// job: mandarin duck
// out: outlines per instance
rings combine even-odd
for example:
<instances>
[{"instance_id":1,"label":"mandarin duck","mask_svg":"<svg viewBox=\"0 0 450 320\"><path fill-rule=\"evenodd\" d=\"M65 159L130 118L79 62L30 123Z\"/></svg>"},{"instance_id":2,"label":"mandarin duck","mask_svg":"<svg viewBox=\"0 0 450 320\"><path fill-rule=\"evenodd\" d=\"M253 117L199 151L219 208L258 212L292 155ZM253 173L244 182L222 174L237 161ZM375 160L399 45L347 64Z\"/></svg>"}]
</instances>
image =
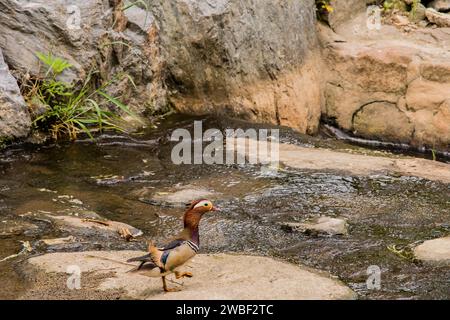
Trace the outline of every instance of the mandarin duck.
<instances>
[{"instance_id":1,"label":"mandarin duck","mask_svg":"<svg viewBox=\"0 0 450 320\"><path fill-rule=\"evenodd\" d=\"M199 223L203 215L207 212L219 210L208 200L202 199L193 201L189 204L183 216L184 228L180 233L164 246L159 248L150 243L148 249L149 253L145 255L127 260L127 262L140 262L139 266L129 271L137 272L150 277L161 277L164 291L169 292L178 291L178 289L168 289L166 282L166 276L174 272L177 280L183 277L193 277L192 273L188 272L182 272L175 270L179 267L195 256L199 249Z\"/></svg>"}]
</instances>

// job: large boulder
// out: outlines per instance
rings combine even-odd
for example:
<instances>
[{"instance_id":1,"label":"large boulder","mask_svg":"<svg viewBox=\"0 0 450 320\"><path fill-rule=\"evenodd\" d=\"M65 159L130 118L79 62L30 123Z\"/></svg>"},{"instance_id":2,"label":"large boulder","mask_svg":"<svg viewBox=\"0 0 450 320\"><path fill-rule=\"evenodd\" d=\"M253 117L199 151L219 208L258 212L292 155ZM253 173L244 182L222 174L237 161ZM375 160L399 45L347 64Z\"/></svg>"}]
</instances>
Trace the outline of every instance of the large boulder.
<instances>
[{"instance_id":1,"label":"large boulder","mask_svg":"<svg viewBox=\"0 0 450 320\"><path fill-rule=\"evenodd\" d=\"M8 139L24 137L28 134L31 126L31 122L27 107L21 94L17 83L14 77L10 74L9 69L4 60L2 55L2 51L0 48L0 143L2 139Z\"/></svg>"},{"instance_id":2,"label":"large boulder","mask_svg":"<svg viewBox=\"0 0 450 320\"><path fill-rule=\"evenodd\" d=\"M67 60L72 64L73 68L66 70L62 79L70 82L83 78L95 62L101 63L98 48L108 44L108 40L105 36L106 26L112 24L112 16L108 14L109 4L107 0L82 1L71 0L62 2L57 0L45 1L41 0L21 1L6 0L0 2L0 45L3 49L5 59L10 67L19 75L23 75L27 73L31 75L38 75L47 70L41 68L36 53L41 52L45 53L50 52Z\"/></svg>"},{"instance_id":3,"label":"large boulder","mask_svg":"<svg viewBox=\"0 0 450 320\"><path fill-rule=\"evenodd\" d=\"M302 132L314 133L317 129L320 116L321 94L319 77L320 54L315 28L315 1L283 1L271 2L227 0L152 1L145 6L141 3L121 0L69 1L21 1L5 0L0 3L0 47L4 48L5 59L16 77L43 75L36 52L50 52L69 61L74 66L62 74L60 79L71 82L82 81L93 67L99 70L101 78L108 79L114 75L127 74L134 80L133 86L126 76L108 89L111 94L125 96L125 102L141 111L150 110L164 112L169 105L175 107L178 111L197 114L214 113L225 113L251 120L282 124L295 128Z\"/></svg>"},{"instance_id":4,"label":"large boulder","mask_svg":"<svg viewBox=\"0 0 450 320\"><path fill-rule=\"evenodd\" d=\"M196 114L214 113L219 114L225 113L249 120L276 123L292 127L302 132L314 133L317 129L320 116L321 92L319 80L320 76L320 62L315 27L315 8L314 1L247 1L229 0L167 1L153 1L150 7L158 25L150 35L156 47L155 54L155 61L159 61L159 67L154 66L162 75L169 101L179 111Z\"/></svg>"},{"instance_id":5,"label":"large boulder","mask_svg":"<svg viewBox=\"0 0 450 320\"><path fill-rule=\"evenodd\" d=\"M380 30L369 30L366 26L366 16L363 14L345 24L340 25L335 33L322 28L321 37L325 55L325 61L330 70L326 75L325 95L326 99L323 116L345 130L364 138L411 144L420 147L434 148L446 151L450 150L450 53L450 34L445 28L419 28L413 33L406 35L394 26L382 25Z\"/></svg>"},{"instance_id":6,"label":"large boulder","mask_svg":"<svg viewBox=\"0 0 450 320\"><path fill-rule=\"evenodd\" d=\"M147 42L147 32L152 19L144 10L136 6L129 7L121 0L103 0L85 1L69 0L64 2L57 0L45 1L41 0L25 1L4 0L0 4L0 45L3 49L5 58L15 78L24 78L42 76L46 71L37 57L36 52L51 53L68 61L73 65L59 76L59 80L71 83L84 81L91 70L99 71L98 76L105 81L115 78L119 80L106 89L114 96L121 96L124 101L137 111L144 111L151 106L148 85L151 81L152 72L146 50ZM132 77L133 83L128 79Z\"/></svg>"}]
</instances>

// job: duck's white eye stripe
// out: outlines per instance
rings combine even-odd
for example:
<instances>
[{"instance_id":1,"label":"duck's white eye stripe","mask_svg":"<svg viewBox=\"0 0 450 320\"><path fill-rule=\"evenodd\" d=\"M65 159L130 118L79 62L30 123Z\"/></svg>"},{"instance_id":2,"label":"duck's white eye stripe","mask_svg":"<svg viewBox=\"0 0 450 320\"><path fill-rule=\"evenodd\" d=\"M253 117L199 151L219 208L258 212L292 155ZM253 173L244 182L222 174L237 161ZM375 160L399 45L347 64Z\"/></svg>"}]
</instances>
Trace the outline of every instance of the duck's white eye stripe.
<instances>
[{"instance_id":1,"label":"duck's white eye stripe","mask_svg":"<svg viewBox=\"0 0 450 320\"><path fill-rule=\"evenodd\" d=\"M209 206L209 202L207 201L202 201L200 202L193 207L196 208L204 206Z\"/></svg>"}]
</instances>

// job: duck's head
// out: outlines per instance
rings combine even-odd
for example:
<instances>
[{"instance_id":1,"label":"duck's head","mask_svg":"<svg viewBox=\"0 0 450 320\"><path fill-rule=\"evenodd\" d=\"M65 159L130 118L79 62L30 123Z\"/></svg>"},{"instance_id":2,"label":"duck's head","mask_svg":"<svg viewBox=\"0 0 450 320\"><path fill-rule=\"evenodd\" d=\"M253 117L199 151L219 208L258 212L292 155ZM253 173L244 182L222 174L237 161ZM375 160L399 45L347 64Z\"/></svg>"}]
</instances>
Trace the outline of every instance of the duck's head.
<instances>
[{"instance_id":1,"label":"duck's head","mask_svg":"<svg viewBox=\"0 0 450 320\"><path fill-rule=\"evenodd\" d=\"M196 230L198 227L200 220L205 213L212 211L219 211L219 209L212 204L212 202L206 199L201 199L199 200L195 200L191 202L191 203L187 205L187 209L184 215L184 224L185 228Z\"/></svg>"},{"instance_id":2,"label":"duck's head","mask_svg":"<svg viewBox=\"0 0 450 320\"><path fill-rule=\"evenodd\" d=\"M204 199L198 199L200 200L195 200L191 202L191 203L187 205L187 212L189 212L189 211L198 213L203 214L210 211L219 211L219 209L213 205L213 204L210 200Z\"/></svg>"}]
</instances>

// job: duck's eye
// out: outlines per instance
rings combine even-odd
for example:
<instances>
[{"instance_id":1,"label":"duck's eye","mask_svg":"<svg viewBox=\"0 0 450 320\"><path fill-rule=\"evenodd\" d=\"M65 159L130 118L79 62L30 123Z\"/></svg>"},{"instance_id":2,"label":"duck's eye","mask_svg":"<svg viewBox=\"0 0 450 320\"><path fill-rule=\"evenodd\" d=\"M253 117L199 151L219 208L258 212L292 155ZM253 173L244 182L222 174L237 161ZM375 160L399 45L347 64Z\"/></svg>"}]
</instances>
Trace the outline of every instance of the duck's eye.
<instances>
[{"instance_id":1,"label":"duck's eye","mask_svg":"<svg viewBox=\"0 0 450 320\"><path fill-rule=\"evenodd\" d=\"M205 202L204 206L208 206L207 202L206 204Z\"/></svg>"}]
</instances>

